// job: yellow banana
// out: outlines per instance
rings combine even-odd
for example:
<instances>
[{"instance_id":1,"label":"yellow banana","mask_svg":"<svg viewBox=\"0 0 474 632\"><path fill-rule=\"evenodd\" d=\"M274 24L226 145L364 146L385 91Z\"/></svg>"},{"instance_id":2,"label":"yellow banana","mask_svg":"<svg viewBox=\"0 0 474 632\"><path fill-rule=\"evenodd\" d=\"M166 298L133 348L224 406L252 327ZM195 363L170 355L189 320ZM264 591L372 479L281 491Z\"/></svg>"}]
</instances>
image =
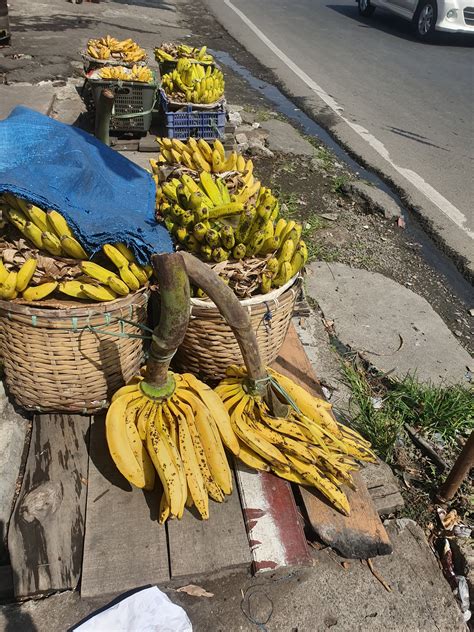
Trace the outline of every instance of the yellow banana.
<instances>
[{"instance_id":1,"label":"yellow banana","mask_svg":"<svg viewBox=\"0 0 474 632\"><path fill-rule=\"evenodd\" d=\"M58 237L53 233L49 231L44 231L41 235L43 246L48 252L54 256L60 256L62 253L61 243Z\"/></svg>"},{"instance_id":2,"label":"yellow banana","mask_svg":"<svg viewBox=\"0 0 474 632\"><path fill-rule=\"evenodd\" d=\"M22 292L26 289L30 282L35 272L37 265L37 259L27 259L18 272L16 283L16 289L18 292Z\"/></svg>"},{"instance_id":3,"label":"yellow banana","mask_svg":"<svg viewBox=\"0 0 474 632\"><path fill-rule=\"evenodd\" d=\"M79 281L70 280L72 281L67 281L59 283L58 289L60 292L72 297L82 299L88 299L88 296L81 288L82 283Z\"/></svg>"},{"instance_id":4,"label":"yellow banana","mask_svg":"<svg viewBox=\"0 0 474 632\"><path fill-rule=\"evenodd\" d=\"M148 280L148 277L146 273L137 263L133 262L129 264L129 267L131 271L138 280L138 281L141 286L146 284Z\"/></svg>"},{"instance_id":5,"label":"yellow banana","mask_svg":"<svg viewBox=\"0 0 474 632\"><path fill-rule=\"evenodd\" d=\"M0 258L0 284L4 282L8 276L9 272L5 267L2 260Z\"/></svg>"},{"instance_id":6,"label":"yellow banana","mask_svg":"<svg viewBox=\"0 0 474 632\"><path fill-rule=\"evenodd\" d=\"M46 215L48 225L50 226L49 230L57 235L57 237L61 239L64 235L65 236L73 238L74 236L73 232L70 228L65 218L58 212L54 210L49 210Z\"/></svg>"},{"instance_id":7,"label":"yellow banana","mask_svg":"<svg viewBox=\"0 0 474 632\"><path fill-rule=\"evenodd\" d=\"M183 378L196 395L200 398L210 413L218 429L223 442L228 449L237 457L239 453L239 443L235 434L231 426L229 415L226 408L217 393L208 386L199 380L192 373L185 373Z\"/></svg>"},{"instance_id":8,"label":"yellow banana","mask_svg":"<svg viewBox=\"0 0 474 632\"><path fill-rule=\"evenodd\" d=\"M146 484L144 468L139 465L128 439L126 427L126 411L129 404L142 395L132 392L124 395L115 400L108 409L106 417L106 437L108 446L111 456L122 475L131 483L139 488L144 488Z\"/></svg>"},{"instance_id":9,"label":"yellow banana","mask_svg":"<svg viewBox=\"0 0 474 632\"><path fill-rule=\"evenodd\" d=\"M31 205L26 208L26 213L28 217L42 232L49 229L48 227L47 218L45 211L34 205Z\"/></svg>"},{"instance_id":10,"label":"yellow banana","mask_svg":"<svg viewBox=\"0 0 474 632\"><path fill-rule=\"evenodd\" d=\"M143 473L144 484L143 488L146 490L151 490L154 488L155 480L155 470L152 462L148 454L145 446L138 432L134 417L133 401L128 404L125 414L125 419L126 435L130 446L137 462ZM129 412L130 408L132 409L130 415Z\"/></svg>"},{"instance_id":11,"label":"yellow banana","mask_svg":"<svg viewBox=\"0 0 474 632\"><path fill-rule=\"evenodd\" d=\"M114 277L118 278L116 274L105 268L93 262L89 261L82 261L80 265L82 271L88 276L102 283L107 284L110 277Z\"/></svg>"},{"instance_id":12,"label":"yellow banana","mask_svg":"<svg viewBox=\"0 0 474 632\"><path fill-rule=\"evenodd\" d=\"M125 266L129 267L128 266L128 260L117 248L110 244L105 244L103 247L103 251L105 254L114 264L119 269Z\"/></svg>"},{"instance_id":13,"label":"yellow banana","mask_svg":"<svg viewBox=\"0 0 474 632\"><path fill-rule=\"evenodd\" d=\"M41 300L45 298L53 292L58 286L58 282L48 282L37 286L32 286L28 287L23 291L22 295L25 300L30 301L34 301Z\"/></svg>"},{"instance_id":14,"label":"yellow banana","mask_svg":"<svg viewBox=\"0 0 474 632\"><path fill-rule=\"evenodd\" d=\"M162 483L167 503L169 506L170 515L177 516L182 513L186 498L182 495L179 479L179 475L168 444L163 438L163 434L159 432L155 418L148 426L146 441L147 449L156 470Z\"/></svg>"},{"instance_id":15,"label":"yellow banana","mask_svg":"<svg viewBox=\"0 0 474 632\"><path fill-rule=\"evenodd\" d=\"M73 237L65 235L60 239L61 246L65 253L71 257L78 260L87 260L88 256L87 254L79 242Z\"/></svg>"},{"instance_id":16,"label":"yellow banana","mask_svg":"<svg viewBox=\"0 0 474 632\"><path fill-rule=\"evenodd\" d=\"M7 300L11 300L17 297L17 293L16 286L18 273L12 270L8 275L5 280L0 286L0 298Z\"/></svg>"},{"instance_id":17,"label":"yellow banana","mask_svg":"<svg viewBox=\"0 0 474 632\"><path fill-rule=\"evenodd\" d=\"M126 283L130 290L135 291L140 288L140 284L136 276L133 274L128 265L122 265L119 270L120 278L121 276L122 281Z\"/></svg>"},{"instance_id":18,"label":"yellow banana","mask_svg":"<svg viewBox=\"0 0 474 632\"><path fill-rule=\"evenodd\" d=\"M22 232L38 249L43 249L42 233L40 229L32 222L28 221L25 226Z\"/></svg>"},{"instance_id":19,"label":"yellow banana","mask_svg":"<svg viewBox=\"0 0 474 632\"><path fill-rule=\"evenodd\" d=\"M81 291L85 293L87 297L96 301L109 301L113 300L117 298L117 294L108 287L104 286L97 286L92 284L86 283L81 283L80 287Z\"/></svg>"},{"instance_id":20,"label":"yellow banana","mask_svg":"<svg viewBox=\"0 0 474 632\"><path fill-rule=\"evenodd\" d=\"M125 296L129 294L130 290L126 283L124 283L121 279L114 275L110 275L107 280L107 284L111 289L115 293L120 296Z\"/></svg>"}]
</instances>

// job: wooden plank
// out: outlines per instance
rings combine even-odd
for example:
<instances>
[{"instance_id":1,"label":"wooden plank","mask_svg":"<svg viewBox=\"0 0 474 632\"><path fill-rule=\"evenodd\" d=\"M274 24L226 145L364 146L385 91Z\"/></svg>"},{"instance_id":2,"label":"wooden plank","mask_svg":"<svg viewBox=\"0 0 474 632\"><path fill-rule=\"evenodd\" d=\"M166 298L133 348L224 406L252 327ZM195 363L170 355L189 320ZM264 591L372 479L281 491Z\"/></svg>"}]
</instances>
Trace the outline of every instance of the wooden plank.
<instances>
[{"instance_id":1,"label":"wooden plank","mask_svg":"<svg viewBox=\"0 0 474 632\"><path fill-rule=\"evenodd\" d=\"M254 574L286 567L301 566L312 566L312 560L303 529L303 521L298 513L290 483L267 472L257 472L239 462L236 467L236 474L247 531L252 554Z\"/></svg>"},{"instance_id":2,"label":"wooden plank","mask_svg":"<svg viewBox=\"0 0 474 632\"><path fill-rule=\"evenodd\" d=\"M234 490L225 503L217 503L210 500L210 518L206 521L201 520L195 509L185 510L183 517L180 521L174 520L167 522L171 571L171 578L188 577L241 567L250 567L251 561L251 556L238 493L234 478Z\"/></svg>"},{"instance_id":3,"label":"wooden plank","mask_svg":"<svg viewBox=\"0 0 474 632\"><path fill-rule=\"evenodd\" d=\"M88 467L88 458L86 438L90 422L90 416L49 414L34 416L32 435L21 492L17 500L10 525L8 542L13 575L15 597L23 597L47 593L52 591L76 588L80 577L82 556Z\"/></svg>"},{"instance_id":4,"label":"wooden plank","mask_svg":"<svg viewBox=\"0 0 474 632\"><path fill-rule=\"evenodd\" d=\"M398 482L389 465L379 459L376 463L371 463L365 464L361 471L361 475L366 485L370 495L379 515L387 515L396 512L404 507L404 502Z\"/></svg>"},{"instance_id":5,"label":"wooden plank","mask_svg":"<svg viewBox=\"0 0 474 632\"><path fill-rule=\"evenodd\" d=\"M315 489L299 487L310 525L322 541L338 551L342 556L352 558L367 558L391 553L392 549L388 536L382 524L363 479L358 472L353 477L357 488L356 492L349 489L345 489L351 508L351 515L347 517L335 510ZM311 364L298 337L295 328L291 325L278 359L273 365L277 370L289 376L313 393L322 396L322 392Z\"/></svg>"},{"instance_id":6,"label":"wooden plank","mask_svg":"<svg viewBox=\"0 0 474 632\"><path fill-rule=\"evenodd\" d=\"M96 415L91 426L90 436L89 485L87 503L85 540L81 587L81 596L86 597L117 594L147 584L154 584L169 580L169 563L165 527L157 523L159 496L157 492L144 492L131 486L118 471L109 454L106 443L104 417Z\"/></svg>"}]
</instances>

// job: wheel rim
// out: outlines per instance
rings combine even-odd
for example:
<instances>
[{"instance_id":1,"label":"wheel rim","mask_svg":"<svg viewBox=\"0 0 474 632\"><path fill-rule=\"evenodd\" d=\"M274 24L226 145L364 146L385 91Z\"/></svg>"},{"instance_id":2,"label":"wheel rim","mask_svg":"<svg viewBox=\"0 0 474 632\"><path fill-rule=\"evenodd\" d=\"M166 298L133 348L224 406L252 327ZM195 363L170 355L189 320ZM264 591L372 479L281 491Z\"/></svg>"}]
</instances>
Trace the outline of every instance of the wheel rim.
<instances>
[{"instance_id":1,"label":"wheel rim","mask_svg":"<svg viewBox=\"0 0 474 632\"><path fill-rule=\"evenodd\" d=\"M418 20L418 30L421 35L426 35L430 31L433 21L433 8L429 3L423 7Z\"/></svg>"},{"instance_id":2,"label":"wheel rim","mask_svg":"<svg viewBox=\"0 0 474 632\"><path fill-rule=\"evenodd\" d=\"M360 7L361 11L365 11L367 9L368 5L368 0L360 0Z\"/></svg>"}]
</instances>

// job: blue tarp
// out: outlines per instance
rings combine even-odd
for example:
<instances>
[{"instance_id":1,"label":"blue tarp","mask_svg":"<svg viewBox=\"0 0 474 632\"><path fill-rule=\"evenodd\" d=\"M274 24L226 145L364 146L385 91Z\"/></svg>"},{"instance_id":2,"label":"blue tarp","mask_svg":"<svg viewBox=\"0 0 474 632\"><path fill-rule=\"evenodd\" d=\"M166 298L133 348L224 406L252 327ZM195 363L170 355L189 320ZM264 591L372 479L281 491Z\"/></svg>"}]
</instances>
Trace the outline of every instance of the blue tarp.
<instances>
[{"instance_id":1,"label":"blue tarp","mask_svg":"<svg viewBox=\"0 0 474 632\"><path fill-rule=\"evenodd\" d=\"M167 230L155 222L155 184L150 174L82 130L59 122L23 106L17 106L0 125L0 192L8 191L43 208L56 210L62 213L87 251L95 254L105 243L124 242L130 246L141 264L148 263L151 253L172 252L172 242Z\"/></svg>"}]
</instances>

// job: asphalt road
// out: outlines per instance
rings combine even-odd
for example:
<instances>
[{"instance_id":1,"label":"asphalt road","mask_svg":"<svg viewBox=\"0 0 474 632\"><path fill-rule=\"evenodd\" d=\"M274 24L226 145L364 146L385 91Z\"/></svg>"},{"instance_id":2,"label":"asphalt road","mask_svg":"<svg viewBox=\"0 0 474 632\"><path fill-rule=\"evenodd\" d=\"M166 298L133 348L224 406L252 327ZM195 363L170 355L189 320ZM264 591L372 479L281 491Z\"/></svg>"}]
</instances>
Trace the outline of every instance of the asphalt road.
<instances>
[{"instance_id":1,"label":"asphalt road","mask_svg":"<svg viewBox=\"0 0 474 632\"><path fill-rule=\"evenodd\" d=\"M356 3L333 0L206 0L209 6L228 31L265 65L273 69L287 90L296 96L303 98L316 117L326 123L334 134L353 149L362 159L384 173L408 194L410 202L419 209L451 251L463 257L468 267L474 270L474 108L474 38L445 36L435 45L419 43L411 34L409 23L378 10L370 19L359 18Z\"/></svg>"}]
</instances>

